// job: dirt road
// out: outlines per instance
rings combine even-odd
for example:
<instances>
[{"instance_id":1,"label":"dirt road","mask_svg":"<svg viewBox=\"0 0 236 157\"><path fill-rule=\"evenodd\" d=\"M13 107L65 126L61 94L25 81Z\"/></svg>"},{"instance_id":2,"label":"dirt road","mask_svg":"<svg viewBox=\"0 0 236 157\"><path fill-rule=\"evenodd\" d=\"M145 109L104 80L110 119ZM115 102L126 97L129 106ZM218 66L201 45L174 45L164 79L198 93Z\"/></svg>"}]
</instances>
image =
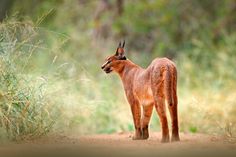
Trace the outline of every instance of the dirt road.
<instances>
[{"instance_id":1,"label":"dirt road","mask_svg":"<svg viewBox=\"0 0 236 157\"><path fill-rule=\"evenodd\" d=\"M207 155L222 156L236 156L236 143L225 140L225 138L217 136L212 136L200 134L188 134L180 133L181 141L172 143L160 143L161 135L160 133L151 133L149 140L140 140L134 141L131 139L132 133L118 133L120 134L102 135L89 135L85 136L69 135L70 136L62 135L51 135L48 137L32 141L27 141L23 143L14 144L10 143L6 144L2 144L0 148L0 155L5 157L10 156L66 156L132 156L192 156Z\"/></svg>"}]
</instances>

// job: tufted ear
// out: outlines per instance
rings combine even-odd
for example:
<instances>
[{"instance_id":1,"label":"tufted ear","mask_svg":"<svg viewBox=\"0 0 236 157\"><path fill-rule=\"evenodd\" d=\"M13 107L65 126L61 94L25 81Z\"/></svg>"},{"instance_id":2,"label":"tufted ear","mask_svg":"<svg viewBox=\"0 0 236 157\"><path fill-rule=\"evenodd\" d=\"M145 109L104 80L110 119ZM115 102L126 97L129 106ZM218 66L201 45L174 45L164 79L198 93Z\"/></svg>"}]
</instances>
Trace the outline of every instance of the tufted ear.
<instances>
[{"instance_id":1,"label":"tufted ear","mask_svg":"<svg viewBox=\"0 0 236 157\"><path fill-rule=\"evenodd\" d=\"M116 54L115 55L120 59L126 59L124 54L125 52L124 53L125 40L122 45L121 47L121 42L119 42L118 49L117 47Z\"/></svg>"},{"instance_id":2,"label":"tufted ear","mask_svg":"<svg viewBox=\"0 0 236 157\"><path fill-rule=\"evenodd\" d=\"M121 42L120 40L118 47L118 48L121 47Z\"/></svg>"},{"instance_id":3,"label":"tufted ear","mask_svg":"<svg viewBox=\"0 0 236 157\"><path fill-rule=\"evenodd\" d=\"M125 40L124 39L122 48L124 48L125 44Z\"/></svg>"}]
</instances>

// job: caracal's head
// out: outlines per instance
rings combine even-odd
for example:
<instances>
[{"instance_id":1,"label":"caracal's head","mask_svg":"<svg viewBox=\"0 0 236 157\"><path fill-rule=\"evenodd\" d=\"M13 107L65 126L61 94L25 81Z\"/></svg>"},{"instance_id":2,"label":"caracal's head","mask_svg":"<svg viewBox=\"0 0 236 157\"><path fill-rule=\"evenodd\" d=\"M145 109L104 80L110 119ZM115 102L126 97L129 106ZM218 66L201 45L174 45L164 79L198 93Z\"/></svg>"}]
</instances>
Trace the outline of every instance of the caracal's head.
<instances>
[{"instance_id":1,"label":"caracal's head","mask_svg":"<svg viewBox=\"0 0 236 157\"><path fill-rule=\"evenodd\" d=\"M119 44L116 50L116 53L113 55L106 58L105 63L100 67L107 73L111 73L113 71L119 72L123 66L121 61L124 60L126 60L126 58L124 54L125 52L124 53L125 40L122 45L121 42Z\"/></svg>"}]
</instances>

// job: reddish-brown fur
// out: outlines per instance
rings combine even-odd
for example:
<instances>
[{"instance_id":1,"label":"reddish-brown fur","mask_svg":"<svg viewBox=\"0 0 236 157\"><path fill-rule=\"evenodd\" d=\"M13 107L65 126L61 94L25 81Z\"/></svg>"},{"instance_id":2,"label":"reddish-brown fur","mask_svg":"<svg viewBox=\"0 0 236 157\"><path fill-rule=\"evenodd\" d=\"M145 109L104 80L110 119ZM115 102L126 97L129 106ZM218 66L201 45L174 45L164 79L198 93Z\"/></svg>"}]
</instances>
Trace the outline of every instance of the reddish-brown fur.
<instances>
[{"instance_id":1,"label":"reddish-brown fur","mask_svg":"<svg viewBox=\"0 0 236 157\"><path fill-rule=\"evenodd\" d=\"M145 69L142 68L130 61L125 59L124 52L124 43L122 47L120 42L115 55L111 56L106 59L106 63L103 64L102 69L107 73L114 71L118 73L123 83L124 88L126 96L131 108L135 129L135 134L133 138L134 140L143 139L147 139L149 135L148 127L154 105L159 116L162 128L162 142L169 142L169 132L167 119L166 112L165 99L170 113L172 125L172 134L171 141L179 141L178 117L177 112L177 105L178 103L176 89L177 91L177 72L175 64L170 60L166 58L157 58Z\"/></svg>"}]
</instances>

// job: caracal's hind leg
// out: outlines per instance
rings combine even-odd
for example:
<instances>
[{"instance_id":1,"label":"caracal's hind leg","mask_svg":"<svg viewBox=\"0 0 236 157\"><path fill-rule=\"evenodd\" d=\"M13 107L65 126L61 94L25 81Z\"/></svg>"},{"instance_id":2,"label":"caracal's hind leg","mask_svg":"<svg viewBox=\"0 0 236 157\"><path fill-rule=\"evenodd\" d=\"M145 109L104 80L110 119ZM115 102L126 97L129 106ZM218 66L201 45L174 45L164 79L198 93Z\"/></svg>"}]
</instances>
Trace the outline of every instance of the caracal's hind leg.
<instances>
[{"instance_id":1,"label":"caracal's hind leg","mask_svg":"<svg viewBox=\"0 0 236 157\"><path fill-rule=\"evenodd\" d=\"M148 139L149 137L149 129L148 131L150 119L152 114L153 106L155 104L151 104L147 106L143 106L143 114L142 112L143 116L142 114L141 124L142 138L144 139Z\"/></svg>"},{"instance_id":2,"label":"caracal's hind leg","mask_svg":"<svg viewBox=\"0 0 236 157\"><path fill-rule=\"evenodd\" d=\"M164 68L162 68L155 71L153 71L153 74L151 78L151 87L153 95L154 100L154 104L157 112L159 116L160 121L162 129L162 138L161 142L169 142L169 131L167 118L166 113L165 104L164 93L163 88L164 90L163 74Z\"/></svg>"},{"instance_id":3,"label":"caracal's hind leg","mask_svg":"<svg viewBox=\"0 0 236 157\"><path fill-rule=\"evenodd\" d=\"M136 101L131 104L129 105L131 105L131 109L133 117L133 119L135 130L135 135L131 138L134 140L141 140L142 138L141 123L141 107L139 103L137 102L139 101Z\"/></svg>"},{"instance_id":4,"label":"caracal's hind leg","mask_svg":"<svg viewBox=\"0 0 236 157\"><path fill-rule=\"evenodd\" d=\"M158 97L156 98L155 99L155 107L159 116L161 124L162 130L162 138L161 142L166 143L164 142L169 142L169 134L168 123L167 119L165 106L165 102L163 97Z\"/></svg>"},{"instance_id":5,"label":"caracal's hind leg","mask_svg":"<svg viewBox=\"0 0 236 157\"><path fill-rule=\"evenodd\" d=\"M168 105L168 106L170 113L172 125L172 132L171 141L178 141L180 140L179 136L178 119L177 107L178 105L177 91L177 85L176 87L177 81L177 73L175 69L174 69L172 74L173 74L172 78L173 90L172 88L173 96L173 102L172 106Z\"/></svg>"},{"instance_id":6,"label":"caracal's hind leg","mask_svg":"<svg viewBox=\"0 0 236 157\"><path fill-rule=\"evenodd\" d=\"M175 102L172 106L168 106L170 113L172 125L172 132L171 141L178 141L180 140L179 136L178 121L177 109L177 105Z\"/></svg>"}]
</instances>

